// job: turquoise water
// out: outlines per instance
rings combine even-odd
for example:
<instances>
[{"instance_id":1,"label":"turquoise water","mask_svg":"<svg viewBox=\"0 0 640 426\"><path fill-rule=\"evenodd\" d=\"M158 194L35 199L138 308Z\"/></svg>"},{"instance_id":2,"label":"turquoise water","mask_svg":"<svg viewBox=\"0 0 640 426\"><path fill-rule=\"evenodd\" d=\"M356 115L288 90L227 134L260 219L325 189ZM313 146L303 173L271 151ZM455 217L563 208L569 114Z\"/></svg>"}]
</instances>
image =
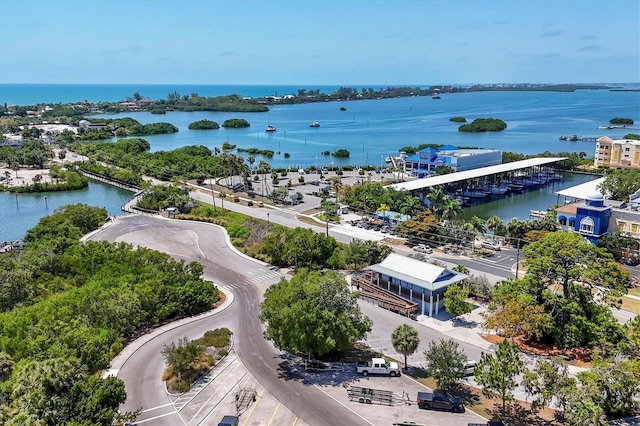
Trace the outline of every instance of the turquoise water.
<instances>
[{"instance_id":1,"label":"turquoise water","mask_svg":"<svg viewBox=\"0 0 640 426\"><path fill-rule=\"evenodd\" d=\"M419 97L341 102L328 102L273 107L269 113L173 112L162 115L139 112L100 116L112 118L130 116L143 123L165 121L176 125L180 130L177 134L146 136L153 151L168 150L187 145L200 144L213 148L227 141L240 147L267 149L281 153L270 159L257 157L277 167L297 167L340 165L380 165L388 155L397 155L400 148L425 143L448 144L459 146L472 146L532 154L544 152L583 152L592 157L596 142L581 142L559 141L559 136L575 134L585 137L609 136L615 139L637 130L624 129L600 130L612 117L628 117L640 121L640 94L635 92L613 92L605 90L582 91L570 93L542 92L481 92L443 95L441 100L434 100L429 97ZM466 117L469 121L476 118L501 118L509 127L502 132L464 133L457 131L458 125L447 120L458 115ZM189 123L205 118L221 123L230 118L244 118L251 124L251 128L198 131L188 129ZM350 151L350 158L340 159L322 155L323 150L332 152L343 147ZM278 132L266 134L264 130L267 124L275 126ZM310 128L308 124L318 120L322 127ZM284 152L291 155L289 159L284 159ZM343 105L348 111L339 111Z\"/></svg>"},{"instance_id":2,"label":"turquoise water","mask_svg":"<svg viewBox=\"0 0 640 426\"><path fill-rule=\"evenodd\" d=\"M83 190L37 193L13 194L5 192L0 192L0 241L22 239L28 229L37 224L41 217L51 214L57 208L69 204L82 203L107 209L110 215L122 215L121 206L132 198L134 193L98 182L89 181L89 187Z\"/></svg>"}]
</instances>

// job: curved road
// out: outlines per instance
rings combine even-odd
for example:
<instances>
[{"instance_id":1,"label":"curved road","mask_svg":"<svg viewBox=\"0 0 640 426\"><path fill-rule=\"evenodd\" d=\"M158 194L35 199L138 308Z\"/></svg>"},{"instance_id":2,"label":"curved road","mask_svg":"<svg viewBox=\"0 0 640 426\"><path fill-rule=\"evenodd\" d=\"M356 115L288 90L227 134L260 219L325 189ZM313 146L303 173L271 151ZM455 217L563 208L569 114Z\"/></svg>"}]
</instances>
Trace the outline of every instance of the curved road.
<instances>
[{"instance_id":1,"label":"curved road","mask_svg":"<svg viewBox=\"0 0 640 426\"><path fill-rule=\"evenodd\" d=\"M161 379L164 363L160 351L164 345L185 336L190 339L199 338L207 330L220 327L227 327L234 332L235 351L254 378L273 396L306 422L313 425L336 424L363 425L367 422L289 370L277 349L262 337L263 328L257 317L258 307L262 299L262 290L249 280L270 273L267 268L254 261L239 255L227 245L224 231L217 227L206 223L179 221L143 216L118 217L116 222L103 228L87 239L92 240L122 241L168 253L177 259L200 262L204 267L204 277L219 285L231 288L234 294L234 302L226 309L212 316L170 330L153 339L136 351L124 364L116 375L124 381L129 396L122 409L128 412L143 407L143 419L153 419L153 424L177 425L184 422L174 410L166 393Z\"/></svg>"}]
</instances>

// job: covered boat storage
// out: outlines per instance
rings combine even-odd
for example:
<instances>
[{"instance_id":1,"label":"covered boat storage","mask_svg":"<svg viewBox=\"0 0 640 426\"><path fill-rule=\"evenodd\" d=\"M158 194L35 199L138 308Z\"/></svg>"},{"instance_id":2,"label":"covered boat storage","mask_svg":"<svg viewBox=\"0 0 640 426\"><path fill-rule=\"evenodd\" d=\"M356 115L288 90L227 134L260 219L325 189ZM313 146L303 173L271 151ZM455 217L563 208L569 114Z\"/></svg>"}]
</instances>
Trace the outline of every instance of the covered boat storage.
<instances>
[{"instance_id":1,"label":"covered boat storage","mask_svg":"<svg viewBox=\"0 0 640 426\"><path fill-rule=\"evenodd\" d=\"M548 157L550 158L539 157L487 167L424 178L393 184L389 187L399 190L417 191L435 186L446 185L485 178L489 176L509 173L527 169L531 169L531 174L535 176L536 168L568 159L565 157Z\"/></svg>"}]
</instances>

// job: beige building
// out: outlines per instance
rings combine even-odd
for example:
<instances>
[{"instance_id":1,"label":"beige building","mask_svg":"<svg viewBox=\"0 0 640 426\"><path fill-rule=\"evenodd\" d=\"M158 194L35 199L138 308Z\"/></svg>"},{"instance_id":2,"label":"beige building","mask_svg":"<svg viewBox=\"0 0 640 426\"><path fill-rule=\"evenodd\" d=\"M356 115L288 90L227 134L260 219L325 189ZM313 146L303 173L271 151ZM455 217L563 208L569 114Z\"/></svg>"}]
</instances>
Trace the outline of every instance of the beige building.
<instances>
[{"instance_id":1,"label":"beige building","mask_svg":"<svg viewBox=\"0 0 640 426\"><path fill-rule=\"evenodd\" d=\"M640 141L627 139L614 140L606 136L598 139L596 144L594 164L597 167L632 168L640 168Z\"/></svg>"}]
</instances>

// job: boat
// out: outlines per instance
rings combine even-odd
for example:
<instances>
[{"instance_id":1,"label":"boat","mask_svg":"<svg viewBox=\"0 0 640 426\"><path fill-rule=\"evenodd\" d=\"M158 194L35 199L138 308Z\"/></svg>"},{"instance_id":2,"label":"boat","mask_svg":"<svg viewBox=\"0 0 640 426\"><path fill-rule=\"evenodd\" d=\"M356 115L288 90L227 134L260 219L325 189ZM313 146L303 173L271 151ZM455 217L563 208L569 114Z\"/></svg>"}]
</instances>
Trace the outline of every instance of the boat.
<instances>
[{"instance_id":1,"label":"boat","mask_svg":"<svg viewBox=\"0 0 640 426\"><path fill-rule=\"evenodd\" d=\"M546 216L548 212L546 211L534 210L530 210L530 217L533 217L542 218Z\"/></svg>"},{"instance_id":2,"label":"boat","mask_svg":"<svg viewBox=\"0 0 640 426\"><path fill-rule=\"evenodd\" d=\"M276 128L274 126L268 125L265 129L266 132L276 132Z\"/></svg>"},{"instance_id":3,"label":"boat","mask_svg":"<svg viewBox=\"0 0 640 426\"><path fill-rule=\"evenodd\" d=\"M475 189L471 190L469 189L465 189L462 194L464 197L475 198L483 198L488 197L489 193L486 192L482 190Z\"/></svg>"},{"instance_id":4,"label":"boat","mask_svg":"<svg viewBox=\"0 0 640 426\"><path fill-rule=\"evenodd\" d=\"M340 111L347 111L347 108L343 107L340 107Z\"/></svg>"},{"instance_id":5,"label":"boat","mask_svg":"<svg viewBox=\"0 0 640 426\"><path fill-rule=\"evenodd\" d=\"M439 96L433 96L432 99L441 99L441 97Z\"/></svg>"},{"instance_id":6,"label":"boat","mask_svg":"<svg viewBox=\"0 0 640 426\"><path fill-rule=\"evenodd\" d=\"M508 186L507 185L499 184L494 184L490 186L489 191L491 194L496 195L502 195L506 194L509 190Z\"/></svg>"},{"instance_id":7,"label":"boat","mask_svg":"<svg viewBox=\"0 0 640 426\"><path fill-rule=\"evenodd\" d=\"M320 123L317 121L313 121L310 125L310 127L320 127Z\"/></svg>"}]
</instances>

